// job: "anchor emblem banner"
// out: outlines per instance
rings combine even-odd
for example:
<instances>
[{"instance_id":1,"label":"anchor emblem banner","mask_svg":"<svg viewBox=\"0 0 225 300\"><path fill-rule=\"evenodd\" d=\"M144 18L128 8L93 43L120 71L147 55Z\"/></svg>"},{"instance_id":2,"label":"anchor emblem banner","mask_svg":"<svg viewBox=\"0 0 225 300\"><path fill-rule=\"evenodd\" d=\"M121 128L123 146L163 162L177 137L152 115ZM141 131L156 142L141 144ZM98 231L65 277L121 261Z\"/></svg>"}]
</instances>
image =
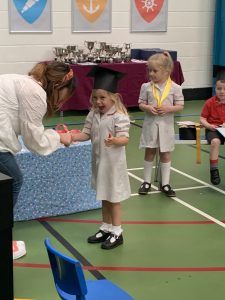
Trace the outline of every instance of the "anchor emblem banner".
<instances>
[{"instance_id":1,"label":"anchor emblem banner","mask_svg":"<svg viewBox=\"0 0 225 300\"><path fill-rule=\"evenodd\" d=\"M168 6L168 0L131 0L131 31L133 32L150 31L166 31L167 29Z\"/></svg>"},{"instance_id":2,"label":"anchor emblem banner","mask_svg":"<svg viewBox=\"0 0 225 300\"><path fill-rule=\"evenodd\" d=\"M9 26L11 32L52 32L51 13L51 0L9 0L9 22L10 22Z\"/></svg>"},{"instance_id":3,"label":"anchor emblem banner","mask_svg":"<svg viewBox=\"0 0 225 300\"><path fill-rule=\"evenodd\" d=\"M112 5L111 0L72 0L72 31L75 32L111 32L111 17Z\"/></svg>"}]
</instances>

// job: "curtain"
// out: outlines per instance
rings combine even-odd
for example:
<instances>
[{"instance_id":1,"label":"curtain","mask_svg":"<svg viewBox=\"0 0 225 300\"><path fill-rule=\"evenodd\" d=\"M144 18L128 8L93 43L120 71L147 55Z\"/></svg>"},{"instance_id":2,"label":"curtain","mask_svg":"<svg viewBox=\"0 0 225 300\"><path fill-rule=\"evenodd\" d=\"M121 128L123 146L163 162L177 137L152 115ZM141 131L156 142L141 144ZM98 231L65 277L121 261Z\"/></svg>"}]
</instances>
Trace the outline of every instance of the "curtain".
<instances>
[{"instance_id":1,"label":"curtain","mask_svg":"<svg viewBox=\"0 0 225 300\"><path fill-rule=\"evenodd\" d=\"M213 76L215 77L218 70L221 69L225 69L225 0L216 0L215 16L214 29L214 34L213 55Z\"/></svg>"}]
</instances>

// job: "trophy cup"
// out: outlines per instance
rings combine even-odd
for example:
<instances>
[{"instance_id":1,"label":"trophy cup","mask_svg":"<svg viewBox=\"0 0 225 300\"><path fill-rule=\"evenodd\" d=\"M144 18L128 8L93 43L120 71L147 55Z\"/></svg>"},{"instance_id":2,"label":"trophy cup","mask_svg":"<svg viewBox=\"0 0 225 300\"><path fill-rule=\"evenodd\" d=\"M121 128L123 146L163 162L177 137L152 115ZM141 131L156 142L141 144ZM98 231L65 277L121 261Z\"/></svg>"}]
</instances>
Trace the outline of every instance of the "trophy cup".
<instances>
[{"instance_id":1,"label":"trophy cup","mask_svg":"<svg viewBox=\"0 0 225 300\"><path fill-rule=\"evenodd\" d=\"M122 60L122 49L124 49L120 46L118 46L118 52L117 50L118 55L117 58L117 62L120 62L121 64Z\"/></svg>"},{"instance_id":2,"label":"trophy cup","mask_svg":"<svg viewBox=\"0 0 225 300\"><path fill-rule=\"evenodd\" d=\"M109 63L113 63L113 55L114 53L113 46L109 44L110 45L106 45L107 47L106 46L107 52L107 62Z\"/></svg>"},{"instance_id":3,"label":"trophy cup","mask_svg":"<svg viewBox=\"0 0 225 300\"><path fill-rule=\"evenodd\" d=\"M131 59L131 43L124 43L124 47L126 51L126 61L130 61Z\"/></svg>"},{"instance_id":4,"label":"trophy cup","mask_svg":"<svg viewBox=\"0 0 225 300\"><path fill-rule=\"evenodd\" d=\"M55 55L54 61L55 60L56 61L60 61L58 62L62 61L63 54L63 50L65 50L61 47L55 47L54 46L53 51Z\"/></svg>"},{"instance_id":5,"label":"trophy cup","mask_svg":"<svg viewBox=\"0 0 225 300\"><path fill-rule=\"evenodd\" d=\"M71 56L70 61L73 65L74 64L78 62L78 45L72 45L70 46L71 52Z\"/></svg>"},{"instance_id":6,"label":"trophy cup","mask_svg":"<svg viewBox=\"0 0 225 300\"><path fill-rule=\"evenodd\" d=\"M94 61L96 63L101 63L100 52L101 54L101 49L100 48L96 48L95 50L95 54Z\"/></svg>"},{"instance_id":7,"label":"trophy cup","mask_svg":"<svg viewBox=\"0 0 225 300\"><path fill-rule=\"evenodd\" d=\"M68 53L67 58L69 62L69 63L73 63L73 46L69 45L66 47Z\"/></svg>"},{"instance_id":8,"label":"trophy cup","mask_svg":"<svg viewBox=\"0 0 225 300\"><path fill-rule=\"evenodd\" d=\"M94 41L85 41L84 43L85 45L88 49L89 50L88 61L93 61L94 57L93 59L92 50L93 49L96 42Z\"/></svg>"},{"instance_id":9,"label":"trophy cup","mask_svg":"<svg viewBox=\"0 0 225 300\"><path fill-rule=\"evenodd\" d=\"M66 63L68 63L68 50L66 48L62 48L62 56L61 61L62 61Z\"/></svg>"},{"instance_id":10,"label":"trophy cup","mask_svg":"<svg viewBox=\"0 0 225 300\"><path fill-rule=\"evenodd\" d=\"M87 55L88 54L85 54L83 49L78 49L78 63L81 63L85 62Z\"/></svg>"},{"instance_id":11,"label":"trophy cup","mask_svg":"<svg viewBox=\"0 0 225 300\"><path fill-rule=\"evenodd\" d=\"M125 48L128 53L131 48L131 43L124 43L124 48Z\"/></svg>"},{"instance_id":12,"label":"trophy cup","mask_svg":"<svg viewBox=\"0 0 225 300\"><path fill-rule=\"evenodd\" d=\"M99 45L101 52L102 55L105 51L106 46L106 42L99 42Z\"/></svg>"},{"instance_id":13,"label":"trophy cup","mask_svg":"<svg viewBox=\"0 0 225 300\"><path fill-rule=\"evenodd\" d=\"M113 44L112 49L112 57L113 61L111 62L117 62L117 61L118 55L117 57L118 50L118 46L116 45L115 47Z\"/></svg>"}]
</instances>

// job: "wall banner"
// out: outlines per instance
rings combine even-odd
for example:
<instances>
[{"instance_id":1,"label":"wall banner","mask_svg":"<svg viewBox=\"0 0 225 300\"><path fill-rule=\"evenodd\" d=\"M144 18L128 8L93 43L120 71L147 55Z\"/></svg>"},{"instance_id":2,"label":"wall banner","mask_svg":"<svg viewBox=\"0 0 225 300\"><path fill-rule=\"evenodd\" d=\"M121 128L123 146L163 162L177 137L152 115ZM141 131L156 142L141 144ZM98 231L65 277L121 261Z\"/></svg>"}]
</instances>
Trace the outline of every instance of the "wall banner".
<instances>
[{"instance_id":1,"label":"wall banner","mask_svg":"<svg viewBox=\"0 0 225 300\"><path fill-rule=\"evenodd\" d=\"M156 31L167 31L168 4L168 0L131 0L131 32L135 32Z\"/></svg>"},{"instance_id":2,"label":"wall banner","mask_svg":"<svg viewBox=\"0 0 225 300\"><path fill-rule=\"evenodd\" d=\"M112 5L111 0L72 0L72 32L111 32L111 23Z\"/></svg>"},{"instance_id":3,"label":"wall banner","mask_svg":"<svg viewBox=\"0 0 225 300\"><path fill-rule=\"evenodd\" d=\"M51 0L9 0L9 28L10 32L52 32L51 8Z\"/></svg>"}]
</instances>

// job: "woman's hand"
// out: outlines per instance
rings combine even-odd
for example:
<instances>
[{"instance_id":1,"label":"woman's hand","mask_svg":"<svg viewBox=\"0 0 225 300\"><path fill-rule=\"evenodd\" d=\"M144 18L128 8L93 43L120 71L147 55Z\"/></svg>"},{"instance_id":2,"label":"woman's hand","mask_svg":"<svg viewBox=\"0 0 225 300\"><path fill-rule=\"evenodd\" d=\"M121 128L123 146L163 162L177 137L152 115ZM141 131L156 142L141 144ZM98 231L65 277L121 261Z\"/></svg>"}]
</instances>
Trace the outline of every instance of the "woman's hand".
<instances>
[{"instance_id":1,"label":"woman's hand","mask_svg":"<svg viewBox=\"0 0 225 300\"><path fill-rule=\"evenodd\" d=\"M60 142L66 146L66 147L70 146L71 142L72 144L72 140L71 133L69 132L65 132L67 133L59 133L60 137Z\"/></svg>"}]
</instances>

